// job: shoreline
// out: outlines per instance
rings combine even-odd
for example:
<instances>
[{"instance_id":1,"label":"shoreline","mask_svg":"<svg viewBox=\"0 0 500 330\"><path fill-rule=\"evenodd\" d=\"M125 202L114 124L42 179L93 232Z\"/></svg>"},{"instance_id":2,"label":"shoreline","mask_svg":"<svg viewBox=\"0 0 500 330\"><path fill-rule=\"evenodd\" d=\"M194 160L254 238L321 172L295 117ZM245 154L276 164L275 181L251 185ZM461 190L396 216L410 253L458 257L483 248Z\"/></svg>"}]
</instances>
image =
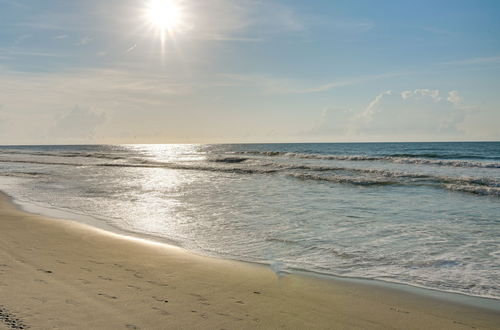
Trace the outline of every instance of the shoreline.
<instances>
[{"instance_id":1,"label":"shoreline","mask_svg":"<svg viewBox=\"0 0 500 330\"><path fill-rule=\"evenodd\" d=\"M62 210L55 207L40 206L32 202L18 200L12 196L0 190L0 194L5 194L12 204L19 209L24 212L50 218L74 222L109 233L134 239L142 240L156 244L164 244L187 252L198 256L252 264L261 267L269 268L272 265L266 263L248 260L242 260L235 258L206 254L196 251L192 251L173 241L166 238L153 236L125 230L107 224L105 219L101 219L67 210ZM302 269L290 269L290 271L283 271L282 275L299 274L308 277L346 281L394 289L426 296L434 297L449 301L477 307L500 311L500 297L495 297L471 295L456 291L446 291L427 287L409 283L372 278L354 277L325 273Z\"/></svg>"},{"instance_id":2,"label":"shoreline","mask_svg":"<svg viewBox=\"0 0 500 330\"><path fill-rule=\"evenodd\" d=\"M500 311L476 307L374 284L356 283L351 279L335 279L295 274L279 277L267 267L251 263L200 256L175 246L122 236L72 221L59 220L27 213L16 207L7 195L0 192L0 328L12 329L5 321L4 314L30 328L110 328L149 329L157 327L178 328L249 328L406 328L474 328L493 329L500 324Z\"/></svg>"}]
</instances>

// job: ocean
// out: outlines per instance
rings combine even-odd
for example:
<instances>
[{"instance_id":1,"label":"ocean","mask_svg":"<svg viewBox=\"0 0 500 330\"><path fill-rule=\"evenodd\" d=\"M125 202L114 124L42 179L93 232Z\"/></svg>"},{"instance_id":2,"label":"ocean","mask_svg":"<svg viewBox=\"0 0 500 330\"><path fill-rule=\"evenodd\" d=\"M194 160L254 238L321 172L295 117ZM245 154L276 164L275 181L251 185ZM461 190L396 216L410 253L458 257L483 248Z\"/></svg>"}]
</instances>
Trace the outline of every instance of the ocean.
<instances>
[{"instance_id":1,"label":"ocean","mask_svg":"<svg viewBox=\"0 0 500 330\"><path fill-rule=\"evenodd\" d=\"M17 203L49 215L64 213L66 218L90 223L101 228L177 245L199 254L266 264L279 274L298 270L331 275L380 280L475 296L500 299L500 142L456 142L452 143L347 143L188 145L90 145L68 146L0 146L0 189L12 196Z\"/></svg>"}]
</instances>

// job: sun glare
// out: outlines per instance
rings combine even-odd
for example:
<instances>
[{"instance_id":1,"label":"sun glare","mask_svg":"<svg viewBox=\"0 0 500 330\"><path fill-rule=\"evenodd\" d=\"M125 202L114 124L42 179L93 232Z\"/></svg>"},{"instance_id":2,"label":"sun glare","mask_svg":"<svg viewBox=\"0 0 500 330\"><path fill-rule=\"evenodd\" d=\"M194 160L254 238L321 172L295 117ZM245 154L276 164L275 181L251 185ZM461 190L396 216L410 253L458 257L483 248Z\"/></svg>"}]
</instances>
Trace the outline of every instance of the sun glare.
<instances>
[{"instance_id":1,"label":"sun glare","mask_svg":"<svg viewBox=\"0 0 500 330\"><path fill-rule=\"evenodd\" d=\"M182 23L182 9L177 0L150 0L147 9L147 18L150 24L161 32L173 32L177 30Z\"/></svg>"}]
</instances>

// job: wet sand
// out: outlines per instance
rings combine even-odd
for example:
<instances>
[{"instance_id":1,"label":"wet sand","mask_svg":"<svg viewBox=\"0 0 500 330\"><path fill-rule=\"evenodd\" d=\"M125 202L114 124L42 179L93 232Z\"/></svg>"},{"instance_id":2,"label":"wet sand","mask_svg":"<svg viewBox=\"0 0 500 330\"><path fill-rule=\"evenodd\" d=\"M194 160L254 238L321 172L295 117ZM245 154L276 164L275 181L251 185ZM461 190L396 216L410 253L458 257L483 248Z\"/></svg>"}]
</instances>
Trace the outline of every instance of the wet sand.
<instances>
[{"instance_id":1,"label":"wet sand","mask_svg":"<svg viewBox=\"0 0 500 330\"><path fill-rule=\"evenodd\" d=\"M500 329L500 311L473 307L395 289L340 280L324 279L299 275L278 276L267 267L240 262L198 256L178 248L125 237L73 222L48 218L24 212L15 207L7 196L0 194L0 329L274 329Z\"/></svg>"}]
</instances>

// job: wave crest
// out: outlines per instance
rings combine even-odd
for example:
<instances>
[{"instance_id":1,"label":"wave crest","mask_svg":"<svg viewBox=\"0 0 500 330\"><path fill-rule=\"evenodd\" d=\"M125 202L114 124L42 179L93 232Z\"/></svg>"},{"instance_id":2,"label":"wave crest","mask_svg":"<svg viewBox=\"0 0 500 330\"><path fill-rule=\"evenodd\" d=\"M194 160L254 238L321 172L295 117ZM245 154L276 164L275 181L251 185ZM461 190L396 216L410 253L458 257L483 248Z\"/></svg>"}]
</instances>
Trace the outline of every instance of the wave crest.
<instances>
[{"instance_id":1,"label":"wave crest","mask_svg":"<svg viewBox=\"0 0 500 330\"><path fill-rule=\"evenodd\" d=\"M282 157L308 159L329 160L352 161L384 161L402 164L429 165L459 167L495 168L500 168L500 162L488 162L454 159L434 159L422 158L423 155L418 155L398 154L395 156L377 156L355 155L332 155L314 154L287 152L265 151L246 151L242 154L249 154L276 157ZM434 154L433 158L438 158ZM401 157L404 155L409 157Z\"/></svg>"}]
</instances>

